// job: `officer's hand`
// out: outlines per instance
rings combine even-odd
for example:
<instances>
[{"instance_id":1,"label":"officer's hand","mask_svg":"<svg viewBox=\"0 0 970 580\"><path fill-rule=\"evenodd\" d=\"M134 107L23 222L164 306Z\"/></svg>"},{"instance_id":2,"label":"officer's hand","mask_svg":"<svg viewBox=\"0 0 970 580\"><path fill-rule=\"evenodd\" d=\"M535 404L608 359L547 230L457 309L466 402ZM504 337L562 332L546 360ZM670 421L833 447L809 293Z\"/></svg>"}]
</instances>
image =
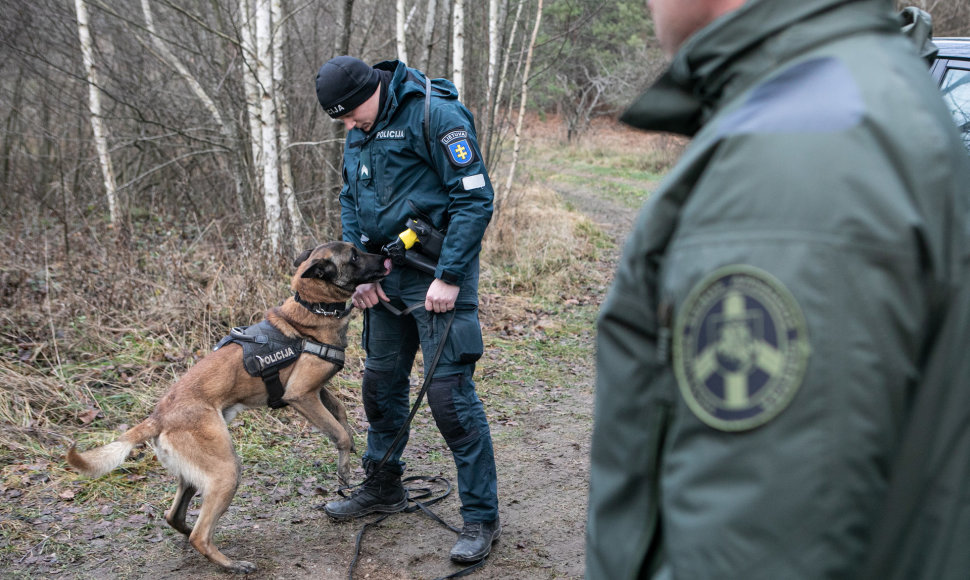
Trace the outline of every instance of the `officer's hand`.
<instances>
[{"instance_id":1,"label":"officer's hand","mask_svg":"<svg viewBox=\"0 0 970 580\"><path fill-rule=\"evenodd\" d=\"M381 283L369 283L357 286L351 300L353 305L359 308L364 309L370 308L378 304L380 300L389 301L380 284Z\"/></svg>"},{"instance_id":2,"label":"officer's hand","mask_svg":"<svg viewBox=\"0 0 970 580\"><path fill-rule=\"evenodd\" d=\"M460 290L459 286L449 284L439 279L435 279L430 286L426 296L425 310L441 313L449 311L453 309Z\"/></svg>"}]
</instances>

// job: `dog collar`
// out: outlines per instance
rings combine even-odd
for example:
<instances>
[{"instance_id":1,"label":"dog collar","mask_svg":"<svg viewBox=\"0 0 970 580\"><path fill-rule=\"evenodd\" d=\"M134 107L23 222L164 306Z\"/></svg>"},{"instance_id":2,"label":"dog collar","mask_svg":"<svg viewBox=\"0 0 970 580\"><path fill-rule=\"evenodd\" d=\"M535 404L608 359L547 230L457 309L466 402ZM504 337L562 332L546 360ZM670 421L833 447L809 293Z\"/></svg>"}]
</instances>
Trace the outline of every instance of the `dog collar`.
<instances>
[{"instance_id":1,"label":"dog collar","mask_svg":"<svg viewBox=\"0 0 970 580\"><path fill-rule=\"evenodd\" d=\"M323 302L311 303L303 300L297 291L294 296L294 300L299 304L303 306L315 314L330 317L342 318L346 316L351 312L353 305L348 308L346 302L330 303Z\"/></svg>"}]
</instances>

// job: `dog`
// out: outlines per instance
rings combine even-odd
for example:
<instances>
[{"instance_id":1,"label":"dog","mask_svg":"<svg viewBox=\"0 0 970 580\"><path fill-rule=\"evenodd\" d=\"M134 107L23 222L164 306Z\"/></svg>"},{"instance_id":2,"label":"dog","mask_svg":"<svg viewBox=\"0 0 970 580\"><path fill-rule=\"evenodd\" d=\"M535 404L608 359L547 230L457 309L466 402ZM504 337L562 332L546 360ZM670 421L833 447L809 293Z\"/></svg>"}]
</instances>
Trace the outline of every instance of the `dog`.
<instances>
[{"instance_id":1,"label":"dog","mask_svg":"<svg viewBox=\"0 0 970 580\"><path fill-rule=\"evenodd\" d=\"M237 489L241 467L226 426L240 410L267 405L271 399L262 377L251 375L244 366L243 347L237 342L228 342L201 359L161 397L151 415L112 443L81 453L72 445L65 460L83 475L96 478L118 467L136 445L151 440L160 462L178 478L178 487L170 509L164 514L168 524L188 537L192 546L212 562L231 572L248 573L257 569L252 563L228 558L212 543L216 523L227 509ZM391 263L384 256L362 252L350 243L331 242L303 252L293 263L297 270L290 281L294 296L266 312L266 321L287 338L307 339L339 349L340 361L333 362L311 352L297 353L295 362L279 371L279 382L283 385L282 402L294 408L331 439L338 450L337 475L345 486L350 476L349 457L354 449L353 436L343 404L323 387L340 370L349 322L348 309L328 311L320 306L343 306L359 284L378 282L390 273ZM189 503L197 491L202 493L202 506L193 528L185 520Z\"/></svg>"}]
</instances>

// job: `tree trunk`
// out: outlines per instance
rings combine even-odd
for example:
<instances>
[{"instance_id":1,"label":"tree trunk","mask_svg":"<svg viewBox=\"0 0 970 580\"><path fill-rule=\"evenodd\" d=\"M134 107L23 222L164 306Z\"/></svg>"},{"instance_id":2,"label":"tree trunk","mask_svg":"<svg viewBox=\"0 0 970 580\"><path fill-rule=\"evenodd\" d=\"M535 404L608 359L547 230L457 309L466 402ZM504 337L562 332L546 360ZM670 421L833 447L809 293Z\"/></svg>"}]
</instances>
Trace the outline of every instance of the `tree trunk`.
<instances>
[{"instance_id":1,"label":"tree trunk","mask_svg":"<svg viewBox=\"0 0 970 580\"><path fill-rule=\"evenodd\" d=\"M431 61L433 44L434 33L436 18L437 4L437 0L428 0L426 17L422 44L425 51L423 62L420 69L428 75Z\"/></svg>"},{"instance_id":2,"label":"tree trunk","mask_svg":"<svg viewBox=\"0 0 970 580\"><path fill-rule=\"evenodd\" d=\"M452 80L455 85L460 99L462 97L463 89L464 61L464 15L463 0L453 0L452 37L452 49L453 53L452 62Z\"/></svg>"},{"instance_id":3,"label":"tree trunk","mask_svg":"<svg viewBox=\"0 0 970 580\"><path fill-rule=\"evenodd\" d=\"M0 147L0 159L2 159L2 171L0 171L0 183L2 183L2 191L0 191L0 209L6 209L13 198L8 196L12 189L10 181L11 173L11 153L18 145L22 147L23 138L19 120L24 89L24 70L22 67L18 72L17 79L13 88L13 94L8 114L4 124L6 135L2 140L2 147ZM48 126L47 121L49 114L49 108L46 101L43 105L43 111L41 127L46 131ZM49 145L50 139L45 137L44 142Z\"/></svg>"},{"instance_id":4,"label":"tree trunk","mask_svg":"<svg viewBox=\"0 0 970 580\"><path fill-rule=\"evenodd\" d=\"M327 192L338 191L343 182L340 169L342 165L342 137L344 136L342 124L327 121L325 127L325 144L323 145L324 177L323 189ZM340 208L337 195L324 195L323 200L323 213L325 218L322 230L315 233L325 238L340 238ZM333 46L334 56L348 55L352 28L352 19L354 0L343 0L340 27Z\"/></svg>"},{"instance_id":5,"label":"tree trunk","mask_svg":"<svg viewBox=\"0 0 970 580\"><path fill-rule=\"evenodd\" d=\"M349 52L349 48L352 26L352 13L355 0L344 0L342 7L342 14L341 29L336 41L336 54L333 56L347 55Z\"/></svg>"},{"instance_id":6,"label":"tree trunk","mask_svg":"<svg viewBox=\"0 0 970 580\"><path fill-rule=\"evenodd\" d=\"M397 58L406 63L408 60L406 45L406 27L405 23L406 19L406 4L405 0L397 0L395 12L396 20L396 31L397 53Z\"/></svg>"},{"instance_id":7,"label":"tree trunk","mask_svg":"<svg viewBox=\"0 0 970 580\"><path fill-rule=\"evenodd\" d=\"M499 0L488 0L488 58L486 76L487 81L485 105L486 111L490 111L495 85L495 79L498 57L499 59L499 45L498 32L499 28L498 15L498 11ZM486 127L489 120L486 115Z\"/></svg>"},{"instance_id":8,"label":"tree trunk","mask_svg":"<svg viewBox=\"0 0 970 580\"><path fill-rule=\"evenodd\" d=\"M281 0L272 0L271 7L273 21L276 25L272 48L273 60L273 82L276 111L279 127L279 160L283 203L287 209L290 225L290 236L294 244L300 244L299 238L302 233L302 218L295 195L290 152L290 131L284 89L283 51L286 38L285 31L285 21L282 14Z\"/></svg>"},{"instance_id":9,"label":"tree trunk","mask_svg":"<svg viewBox=\"0 0 970 580\"><path fill-rule=\"evenodd\" d=\"M538 0L536 14L536 19L528 47L522 76L520 105L514 135L512 158L504 192L496 202L495 209L497 214L508 199L511 191L520 147L521 133L527 99L527 90L533 52L542 16L543 0Z\"/></svg>"},{"instance_id":10,"label":"tree trunk","mask_svg":"<svg viewBox=\"0 0 970 580\"><path fill-rule=\"evenodd\" d=\"M500 103L505 91L505 84L513 47L522 10L525 0L518 0L516 12L507 41L502 62L502 69L498 77L498 86L491 107L489 118L490 123L486 130L486 163L491 166L495 161L499 151L498 142L498 124L496 120Z\"/></svg>"},{"instance_id":11,"label":"tree trunk","mask_svg":"<svg viewBox=\"0 0 970 580\"><path fill-rule=\"evenodd\" d=\"M79 36L84 66L88 80L89 110L92 129L103 177L108 205L110 222L115 228L119 226L118 204L116 182L108 145L107 131L103 120L98 76L94 60L94 52L92 38L90 33L89 18L86 5L84 0L75 0Z\"/></svg>"},{"instance_id":12,"label":"tree trunk","mask_svg":"<svg viewBox=\"0 0 970 580\"><path fill-rule=\"evenodd\" d=\"M254 36L254 4L257 0L240 0L240 20L239 27L241 39L241 50L243 62L243 82L246 100L246 107L249 130L250 151L252 156L250 177L254 193L261 190L262 174L261 170L263 153L262 148L260 92L257 76L257 51Z\"/></svg>"},{"instance_id":13,"label":"tree trunk","mask_svg":"<svg viewBox=\"0 0 970 580\"><path fill-rule=\"evenodd\" d=\"M256 69L260 92L262 147L263 193L265 224L269 249L274 254L280 250L281 220L277 134L277 119L273 92L272 25L270 0L255 0L256 40L257 54Z\"/></svg>"},{"instance_id":14,"label":"tree trunk","mask_svg":"<svg viewBox=\"0 0 970 580\"><path fill-rule=\"evenodd\" d=\"M500 86L503 80L498 77L497 69L501 58L500 43L500 30L504 28L500 14L504 16L507 12L508 0L489 0L489 56L487 72L487 82L483 121L482 147L487 163L491 160L493 147L492 142L495 124L494 117L498 102L501 98ZM506 48L504 60L507 62L511 48L511 44ZM513 37L517 22L514 21L511 38ZM504 4L500 11L499 7L500 1Z\"/></svg>"}]
</instances>

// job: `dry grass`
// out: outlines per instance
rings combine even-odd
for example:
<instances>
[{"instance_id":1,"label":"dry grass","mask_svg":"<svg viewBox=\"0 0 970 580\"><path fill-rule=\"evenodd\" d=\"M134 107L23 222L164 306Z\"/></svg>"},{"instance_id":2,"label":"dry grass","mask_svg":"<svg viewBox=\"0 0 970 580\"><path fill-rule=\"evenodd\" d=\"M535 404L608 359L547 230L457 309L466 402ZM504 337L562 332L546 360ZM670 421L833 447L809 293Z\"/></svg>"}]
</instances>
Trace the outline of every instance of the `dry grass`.
<instances>
[{"instance_id":1,"label":"dry grass","mask_svg":"<svg viewBox=\"0 0 970 580\"><path fill-rule=\"evenodd\" d=\"M278 263L267 266L251 256L241 256L222 241L213 225L193 238L145 229L137 242L123 250L75 239L30 239L29 231L9 235L3 240L0 300L0 456L6 462L26 460L26 455L59 458L65 439L74 437L86 424L112 426L149 411L158 393L232 327L260 318L264 309L281 300L287 277ZM42 433L56 433L58 437L43 437Z\"/></svg>"},{"instance_id":2,"label":"dry grass","mask_svg":"<svg viewBox=\"0 0 970 580\"><path fill-rule=\"evenodd\" d=\"M590 268L590 264L595 263L599 252L609 242L586 217L564 208L555 192L540 184L523 187L491 228L484 247L485 281L486 289L508 295L518 295L545 300L568 299L584 292L589 285L602 281L602 273Z\"/></svg>"},{"instance_id":3,"label":"dry grass","mask_svg":"<svg viewBox=\"0 0 970 580\"><path fill-rule=\"evenodd\" d=\"M634 189L641 197L647 180L666 171L682 153L687 140L670 135L649 134L604 118L594 120L590 131L579 140L567 143L563 123L554 117L541 119L534 115L528 118L528 137L524 144L528 159L521 164L519 185L497 219L490 227L483 254L485 290L498 292L506 296L519 296L542 300L583 300L591 291L595 292L606 286L611 272L600 271L596 266L602 252L613 247L612 238L582 214L569 210L550 185L550 181L573 179L592 189L608 187Z\"/></svg>"}]
</instances>

